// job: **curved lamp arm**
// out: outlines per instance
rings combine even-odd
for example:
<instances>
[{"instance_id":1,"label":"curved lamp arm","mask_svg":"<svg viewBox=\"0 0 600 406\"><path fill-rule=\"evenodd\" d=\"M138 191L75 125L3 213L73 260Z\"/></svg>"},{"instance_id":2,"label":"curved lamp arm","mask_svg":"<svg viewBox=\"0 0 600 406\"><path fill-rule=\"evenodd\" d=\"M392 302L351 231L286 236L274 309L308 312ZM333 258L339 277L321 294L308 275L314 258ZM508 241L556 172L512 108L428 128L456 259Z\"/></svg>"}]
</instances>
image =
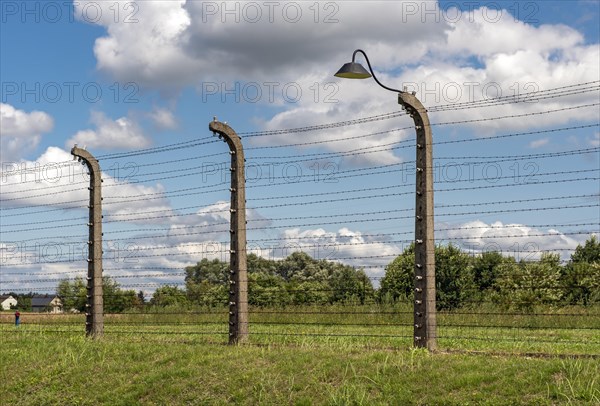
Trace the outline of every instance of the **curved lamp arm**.
<instances>
[{"instance_id":1,"label":"curved lamp arm","mask_svg":"<svg viewBox=\"0 0 600 406\"><path fill-rule=\"evenodd\" d=\"M354 51L352 58L352 63L353 61L354 63L356 54L360 52L365 58L371 74L373 78L376 82L378 84L384 89L399 93L404 93L406 92L400 90L388 87L382 84L377 78L373 70L368 57L364 51L360 49L358 49Z\"/></svg>"}]
</instances>

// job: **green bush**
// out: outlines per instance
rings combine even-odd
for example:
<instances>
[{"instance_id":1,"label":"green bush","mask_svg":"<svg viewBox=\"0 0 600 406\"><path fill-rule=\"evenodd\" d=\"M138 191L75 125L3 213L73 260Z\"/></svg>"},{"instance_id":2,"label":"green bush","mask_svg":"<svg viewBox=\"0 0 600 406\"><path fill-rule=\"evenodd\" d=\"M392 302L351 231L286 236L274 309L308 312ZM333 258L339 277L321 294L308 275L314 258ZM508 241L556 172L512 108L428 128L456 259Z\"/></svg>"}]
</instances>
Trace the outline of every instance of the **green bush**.
<instances>
[{"instance_id":1,"label":"green bush","mask_svg":"<svg viewBox=\"0 0 600 406\"><path fill-rule=\"evenodd\" d=\"M544 253L538 262L523 262L512 264L505 263L502 267L501 274L497 280L496 286L498 294L495 299L505 307L532 311L535 306L545 304L558 305L563 293L561 286L561 275L560 258L558 254Z\"/></svg>"},{"instance_id":2,"label":"green bush","mask_svg":"<svg viewBox=\"0 0 600 406\"><path fill-rule=\"evenodd\" d=\"M474 281L471 257L453 245L435 247L436 277L436 308L441 309L454 309L462 306L472 299L476 292ZM410 245L405 251L386 267L385 275L381 282L379 294L380 301L389 298L393 301L413 299L415 258L414 245Z\"/></svg>"}]
</instances>

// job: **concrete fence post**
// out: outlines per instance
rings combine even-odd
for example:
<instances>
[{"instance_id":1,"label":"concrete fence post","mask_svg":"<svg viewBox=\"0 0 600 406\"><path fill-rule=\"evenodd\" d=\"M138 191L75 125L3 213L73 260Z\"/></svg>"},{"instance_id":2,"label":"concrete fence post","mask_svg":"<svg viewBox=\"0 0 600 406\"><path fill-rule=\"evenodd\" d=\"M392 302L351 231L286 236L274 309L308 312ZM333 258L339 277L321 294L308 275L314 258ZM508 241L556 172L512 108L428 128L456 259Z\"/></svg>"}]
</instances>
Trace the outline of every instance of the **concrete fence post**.
<instances>
[{"instance_id":1,"label":"concrete fence post","mask_svg":"<svg viewBox=\"0 0 600 406\"><path fill-rule=\"evenodd\" d=\"M90 185L87 189L90 191L89 206L89 218L88 225L89 229L88 248L88 265L86 303L86 335L94 338L98 338L102 336L104 331L104 324L102 264L102 196L101 185L102 187L101 171L97 159L84 149L80 148L75 144L70 153L76 157L78 161L83 162L88 168L90 175Z\"/></svg>"},{"instance_id":2,"label":"concrete fence post","mask_svg":"<svg viewBox=\"0 0 600 406\"><path fill-rule=\"evenodd\" d=\"M229 344L243 343L248 341L248 286L246 240L245 169L245 162L243 148L240 137L236 134L234 130L225 123L218 122L216 119L209 124L209 129L225 141L229 146L231 158L231 165L230 169L231 175L231 198L230 211L231 215L230 230L230 258L229 281Z\"/></svg>"},{"instance_id":3,"label":"concrete fence post","mask_svg":"<svg viewBox=\"0 0 600 406\"><path fill-rule=\"evenodd\" d=\"M434 206L434 194L432 133L426 109L415 95L402 91L399 95L399 102L414 120L416 132L416 183L415 226L415 269L414 292L414 347L422 347L434 351L437 347L436 297L435 274Z\"/></svg>"}]
</instances>

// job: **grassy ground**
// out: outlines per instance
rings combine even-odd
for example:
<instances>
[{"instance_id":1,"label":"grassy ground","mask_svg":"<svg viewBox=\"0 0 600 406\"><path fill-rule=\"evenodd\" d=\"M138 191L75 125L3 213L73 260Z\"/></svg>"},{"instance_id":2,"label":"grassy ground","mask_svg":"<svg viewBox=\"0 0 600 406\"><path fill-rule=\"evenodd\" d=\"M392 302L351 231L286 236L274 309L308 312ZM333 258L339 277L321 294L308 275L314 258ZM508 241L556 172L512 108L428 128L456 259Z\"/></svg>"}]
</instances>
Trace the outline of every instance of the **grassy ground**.
<instances>
[{"instance_id":1,"label":"grassy ground","mask_svg":"<svg viewBox=\"0 0 600 406\"><path fill-rule=\"evenodd\" d=\"M493 308L462 309L456 312L438 312L438 343L441 350L485 351L521 354L542 353L548 355L583 355L600 354L600 308L596 307L546 308L530 313L503 312ZM412 344L413 330L413 312L409 306L351 306L289 307L280 309L264 308L252 308L250 314L250 340L252 344L319 345L336 345L340 347L371 349L406 349ZM169 339L174 337L181 341L200 343L223 343L227 341L228 321L227 309L218 308L172 309L166 308L128 314L111 314L105 316L105 331L108 336L133 337L144 335L152 339ZM23 314L21 331L83 334L85 319L83 315ZM13 327L13 315L4 312L0 317L0 332Z\"/></svg>"},{"instance_id":2,"label":"grassy ground","mask_svg":"<svg viewBox=\"0 0 600 406\"><path fill-rule=\"evenodd\" d=\"M11 334L3 330L0 354L0 403L7 405L185 404L310 405L442 404L446 405L485 404L495 405L520 404L598 404L600 400L600 364L597 359L570 359L458 354L432 354L419 350L370 350L335 346L248 346L232 347L215 344L191 344L177 341L165 342L161 339L147 340L131 337L111 336L95 341L77 335L16 331Z\"/></svg>"},{"instance_id":3,"label":"grassy ground","mask_svg":"<svg viewBox=\"0 0 600 406\"><path fill-rule=\"evenodd\" d=\"M0 314L0 405L152 404L343 405L477 404L506 405L600 404L600 342L598 309L563 309L555 313L548 308L536 314L491 314L490 308L477 312L438 314L440 352L432 354L411 348L412 332L410 309L377 309L362 306L355 308L301 308L273 310L252 309L250 345L232 347L222 344L227 341L227 314L220 310L181 313L106 315L105 338L97 340L84 339L84 315L22 314L23 325L16 329L11 313Z\"/></svg>"}]
</instances>

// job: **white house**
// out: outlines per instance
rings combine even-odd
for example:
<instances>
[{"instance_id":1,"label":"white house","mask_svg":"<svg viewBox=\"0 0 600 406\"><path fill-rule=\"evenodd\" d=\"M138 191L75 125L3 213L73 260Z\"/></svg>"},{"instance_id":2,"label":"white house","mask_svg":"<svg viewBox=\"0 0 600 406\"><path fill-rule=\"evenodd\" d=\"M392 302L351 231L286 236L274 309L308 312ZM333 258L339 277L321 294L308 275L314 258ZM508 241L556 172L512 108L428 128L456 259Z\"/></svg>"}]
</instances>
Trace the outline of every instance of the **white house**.
<instances>
[{"instance_id":1,"label":"white house","mask_svg":"<svg viewBox=\"0 0 600 406\"><path fill-rule=\"evenodd\" d=\"M13 296L9 295L8 296L4 295L5 296L0 296L0 308L3 310L9 310L17 306L17 301Z\"/></svg>"}]
</instances>

